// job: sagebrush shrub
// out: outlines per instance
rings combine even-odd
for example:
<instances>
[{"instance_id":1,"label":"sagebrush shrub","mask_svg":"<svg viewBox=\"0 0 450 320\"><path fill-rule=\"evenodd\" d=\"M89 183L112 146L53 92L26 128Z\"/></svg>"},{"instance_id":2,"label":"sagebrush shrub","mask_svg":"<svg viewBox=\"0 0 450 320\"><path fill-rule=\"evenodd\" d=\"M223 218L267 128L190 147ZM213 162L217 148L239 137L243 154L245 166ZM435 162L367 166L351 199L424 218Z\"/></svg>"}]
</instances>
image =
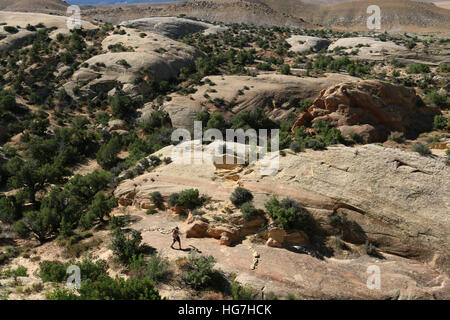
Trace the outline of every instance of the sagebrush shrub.
<instances>
[{"instance_id":1,"label":"sagebrush shrub","mask_svg":"<svg viewBox=\"0 0 450 320\"><path fill-rule=\"evenodd\" d=\"M239 207L243 204L247 202L249 202L253 200L253 196L251 192L250 191L246 189L241 187L237 187L233 192L231 195L230 200L235 206Z\"/></svg>"},{"instance_id":2,"label":"sagebrush shrub","mask_svg":"<svg viewBox=\"0 0 450 320\"><path fill-rule=\"evenodd\" d=\"M274 221L276 225L284 229L299 229L309 233L313 230L314 221L308 211L298 202L292 199L286 198L281 201L278 200L276 196L272 196L269 200L265 205L266 210L269 215Z\"/></svg>"},{"instance_id":3,"label":"sagebrush shrub","mask_svg":"<svg viewBox=\"0 0 450 320\"><path fill-rule=\"evenodd\" d=\"M431 154L431 152L429 148L425 145L421 143L417 143L413 146L412 151L413 151L418 153L423 156L427 156Z\"/></svg>"},{"instance_id":4,"label":"sagebrush shrub","mask_svg":"<svg viewBox=\"0 0 450 320\"><path fill-rule=\"evenodd\" d=\"M244 220L249 221L253 219L258 215L258 210L249 202L245 202L247 203L242 204L240 208L241 212L243 216Z\"/></svg>"}]
</instances>

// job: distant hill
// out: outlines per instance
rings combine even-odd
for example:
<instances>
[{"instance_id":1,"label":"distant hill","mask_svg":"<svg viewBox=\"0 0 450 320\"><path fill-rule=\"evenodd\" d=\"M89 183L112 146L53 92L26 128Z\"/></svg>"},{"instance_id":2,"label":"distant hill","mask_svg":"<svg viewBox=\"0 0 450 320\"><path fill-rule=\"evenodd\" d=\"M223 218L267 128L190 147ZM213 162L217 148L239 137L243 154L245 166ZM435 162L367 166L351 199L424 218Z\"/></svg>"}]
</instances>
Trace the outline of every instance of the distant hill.
<instances>
[{"instance_id":1,"label":"distant hill","mask_svg":"<svg viewBox=\"0 0 450 320\"><path fill-rule=\"evenodd\" d=\"M92 5L84 6L83 15L85 19L95 19L117 23L122 21L146 17L183 15L212 22L235 23L242 23L260 25L273 25L316 28L322 26L328 28L359 31L367 31L366 22L368 15L366 11L369 6L375 4L380 5L382 12L382 30L401 32L450 32L450 1L439 1L437 6L430 0L419 1L407 0L356 0L351 1L341 0L195 0L179 1L167 0L163 2L138 0L68 0L69 3L84 5L90 3L102 4L114 2L120 4L98 6ZM64 12L69 4L61 0L0 0L0 10L47 12ZM134 4L125 2L139 2Z\"/></svg>"},{"instance_id":2,"label":"distant hill","mask_svg":"<svg viewBox=\"0 0 450 320\"><path fill-rule=\"evenodd\" d=\"M11 11L25 11L40 12L61 11L65 11L69 5L65 2L60 0L0 0L0 10Z\"/></svg>"},{"instance_id":3,"label":"distant hill","mask_svg":"<svg viewBox=\"0 0 450 320\"><path fill-rule=\"evenodd\" d=\"M389 31L410 32L419 31L439 31L448 32L450 29L450 11L438 7L431 3L419 2L407 0L380 0L375 3L382 9L382 29ZM366 11L369 6L375 4L370 0L362 1L345 2L333 5L326 6L314 15L312 15L312 21L327 26L332 26L336 28L355 29L361 30L365 28L367 15Z\"/></svg>"},{"instance_id":4,"label":"distant hill","mask_svg":"<svg viewBox=\"0 0 450 320\"><path fill-rule=\"evenodd\" d=\"M247 0L251 2L258 2L266 4L275 10L281 13L288 13L295 17L302 18L314 24L319 24L325 27L330 27L351 30L367 30L366 26L367 8L371 5L375 4L381 7L382 15L382 29L389 31L397 31L401 32L410 31L439 31L448 32L450 29L450 12L437 6L432 3L421 2L409 0L379 0L375 2L372 0L356 0L351 1L339 0L320 0L316 1L308 0L301 1L297 0ZM318 5L317 3L325 4L330 2L336 4Z\"/></svg>"}]
</instances>

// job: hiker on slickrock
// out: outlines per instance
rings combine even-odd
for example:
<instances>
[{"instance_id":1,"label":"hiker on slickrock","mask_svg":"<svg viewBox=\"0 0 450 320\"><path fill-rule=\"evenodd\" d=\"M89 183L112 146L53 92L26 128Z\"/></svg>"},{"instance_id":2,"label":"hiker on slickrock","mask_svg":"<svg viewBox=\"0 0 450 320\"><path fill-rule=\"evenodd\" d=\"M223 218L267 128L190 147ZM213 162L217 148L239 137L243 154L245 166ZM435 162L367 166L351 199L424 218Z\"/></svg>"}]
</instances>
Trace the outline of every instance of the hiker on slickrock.
<instances>
[{"instance_id":1,"label":"hiker on slickrock","mask_svg":"<svg viewBox=\"0 0 450 320\"><path fill-rule=\"evenodd\" d=\"M179 243L179 248L181 251L181 240L179 234L180 234L179 229L180 228L176 227L172 230L172 238L173 242L172 243L171 248L174 249L173 245L177 242Z\"/></svg>"}]
</instances>

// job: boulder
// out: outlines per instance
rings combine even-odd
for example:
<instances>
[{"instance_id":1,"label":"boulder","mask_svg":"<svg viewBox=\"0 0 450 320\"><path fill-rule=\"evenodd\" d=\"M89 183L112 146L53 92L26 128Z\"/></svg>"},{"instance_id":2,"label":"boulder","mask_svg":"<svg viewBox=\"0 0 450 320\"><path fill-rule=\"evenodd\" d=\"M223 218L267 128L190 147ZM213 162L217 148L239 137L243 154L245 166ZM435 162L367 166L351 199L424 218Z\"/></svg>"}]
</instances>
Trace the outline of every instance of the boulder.
<instances>
[{"instance_id":1,"label":"boulder","mask_svg":"<svg viewBox=\"0 0 450 320\"><path fill-rule=\"evenodd\" d=\"M310 36L293 35L285 41L291 45L290 51L301 53L308 51L319 51L327 48L331 44L331 40Z\"/></svg>"},{"instance_id":2,"label":"boulder","mask_svg":"<svg viewBox=\"0 0 450 320\"><path fill-rule=\"evenodd\" d=\"M208 230L208 225L206 222L200 221L195 221L195 222L191 224L188 228L186 232L186 237L189 238L201 238L205 237L206 233L207 228Z\"/></svg>"},{"instance_id":3,"label":"boulder","mask_svg":"<svg viewBox=\"0 0 450 320\"><path fill-rule=\"evenodd\" d=\"M262 238L267 239L266 244L267 246L276 247L287 247L297 245L302 245L308 243L308 236L304 232L300 231L291 231L289 232L283 229L272 227L262 233L261 234Z\"/></svg>"},{"instance_id":4,"label":"boulder","mask_svg":"<svg viewBox=\"0 0 450 320\"><path fill-rule=\"evenodd\" d=\"M426 106L414 90L402 86L375 80L366 80L355 83L342 83L322 91L320 95L309 109L300 115L294 124L292 130L299 126L311 127L316 121L321 120L328 122L329 126L339 128L345 137L353 132L359 134L365 143L384 142L392 131L403 132L406 138L414 138L422 132L432 130L434 116L440 114L439 109Z\"/></svg>"},{"instance_id":5,"label":"boulder","mask_svg":"<svg viewBox=\"0 0 450 320\"><path fill-rule=\"evenodd\" d=\"M123 120L117 119L113 119L108 122L108 129L109 131L118 130L126 130L127 128L127 123Z\"/></svg>"}]
</instances>

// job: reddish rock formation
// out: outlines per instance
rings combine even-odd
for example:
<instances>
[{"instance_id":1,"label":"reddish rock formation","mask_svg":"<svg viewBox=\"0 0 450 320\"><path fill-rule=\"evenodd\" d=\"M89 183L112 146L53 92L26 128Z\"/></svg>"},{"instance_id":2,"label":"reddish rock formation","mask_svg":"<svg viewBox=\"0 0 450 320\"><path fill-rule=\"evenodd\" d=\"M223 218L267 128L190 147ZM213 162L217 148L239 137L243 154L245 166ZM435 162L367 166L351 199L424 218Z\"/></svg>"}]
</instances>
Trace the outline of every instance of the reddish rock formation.
<instances>
[{"instance_id":1,"label":"reddish rock formation","mask_svg":"<svg viewBox=\"0 0 450 320\"><path fill-rule=\"evenodd\" d=\"M437 108L427 107L416 93L414 89L410 89L402 86L375 80L366 80L355 83L342 83L322 91L320 95L306 112L300 114L292 129L302 126L311 127L315 121L324 120L331 126L339 128L343 135L347 136L352 132L359 134L366 143L385 141L391 132L395 131L404 133L406 137L412 138L425 131L431 130L434 116L441 113Z\"/></svg>"}]
</instances>

